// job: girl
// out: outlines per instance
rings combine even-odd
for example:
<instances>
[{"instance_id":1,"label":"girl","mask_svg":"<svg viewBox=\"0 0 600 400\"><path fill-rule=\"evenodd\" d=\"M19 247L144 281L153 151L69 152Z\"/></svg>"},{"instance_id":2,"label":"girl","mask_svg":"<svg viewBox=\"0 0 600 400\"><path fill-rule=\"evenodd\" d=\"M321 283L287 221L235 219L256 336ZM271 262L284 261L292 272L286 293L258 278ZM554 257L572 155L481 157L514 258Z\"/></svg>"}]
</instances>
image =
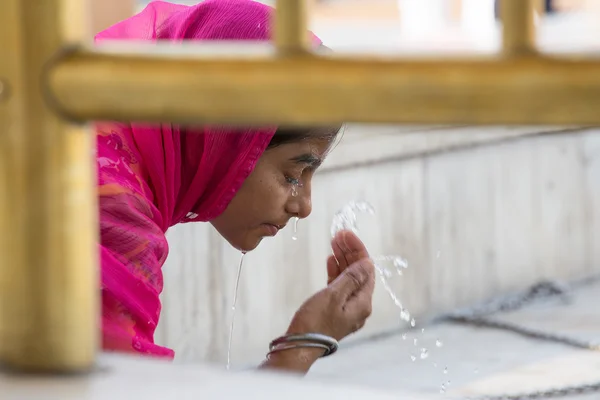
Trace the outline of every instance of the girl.
<instances>
[{"instance_id":1,"label":"girl","mask_svg":"<svg viewBox=\"0 0 600 400\"><path fill-rule=\"evenodd\" d=\"M311 213L311 180L315 171L323 161L340 127L317 127L289 130L270 127L246 129L209 126L195 127L170 124L97 123L97 158L101 237L103 346L106 350L135 352L154 356L172 358L174 351L155 345L153 337L161 309L159 295L163 286L161 268L167 256L168 247L164 232L177 223L210 222L231 245L243 252L252 251L264 237L276 235L292 217L305 218ZM153 2L141 13L110 28L97 36L96 40L135 40L158 41L209 40L268 40L272 8L250 0L207 0L192 7L160 2ZM319 334L337 341L361 328L370 313L374 281L373 266L361 241L350 232L341 232L332 242L333 254L327 262L328 286L305 302L291 322L287 334ZM271 354L262 366L304 372L325 352L308 340L296 347Z\"/></svg>"}]
</instances>

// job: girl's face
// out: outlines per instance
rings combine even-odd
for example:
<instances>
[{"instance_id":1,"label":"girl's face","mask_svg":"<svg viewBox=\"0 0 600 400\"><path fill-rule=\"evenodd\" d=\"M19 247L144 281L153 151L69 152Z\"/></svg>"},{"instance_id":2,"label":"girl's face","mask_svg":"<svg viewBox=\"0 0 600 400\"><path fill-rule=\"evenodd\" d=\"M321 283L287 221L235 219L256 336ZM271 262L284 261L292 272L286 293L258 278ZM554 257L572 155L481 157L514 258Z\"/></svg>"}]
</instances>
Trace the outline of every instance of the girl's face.
<instances>
[{"instance_id":1,"label":"girl's face","mask_svg":"<svg viewBox=\"0 0 600 400\"><path fill-rule=\"evenodd\" d=\"M265 151L252 172L223 213L210 222L233 247L245 252L255 249L264 237L275 236L293 217L304 218L309 216L312 210L311 199L311 180L316 170L323 161L331 145L331 140L322 138L311 138L300 141L283 144Z\"/></svg>"}]
</instances>

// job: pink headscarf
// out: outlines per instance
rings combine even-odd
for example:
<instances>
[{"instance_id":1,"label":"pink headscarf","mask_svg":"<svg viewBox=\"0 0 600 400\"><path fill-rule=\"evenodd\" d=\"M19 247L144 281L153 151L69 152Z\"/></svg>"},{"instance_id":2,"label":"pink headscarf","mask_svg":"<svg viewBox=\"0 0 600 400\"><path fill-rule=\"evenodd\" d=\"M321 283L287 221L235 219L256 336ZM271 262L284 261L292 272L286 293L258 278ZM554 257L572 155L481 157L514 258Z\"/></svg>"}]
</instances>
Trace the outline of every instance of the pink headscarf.
<instances>
[{"instance_id":1,"label":"pink headscarf","mask_svg":"<svg viewBox=\"0 0 600 400\"><path fill-rule=\"evenodd\" d=\"M275 132L276 128L236 130L218 127L186 128L176 125L125 124L111 122L97 124L97 153L101 238L103 347L108 350L133 351L156 356L173 357L173 351L154 344L153 338L161 308L159 297L163 287L162 268L169 248L164 234L169 227L181 222L208 221L222 213L253 169ZM194 6L177 5L159 1L151 3L144 11L98 34L95 40L144 40L148 41L213 40L269 40L271 8L251 0L207 0Z\"/></svg>"}]
</instances>

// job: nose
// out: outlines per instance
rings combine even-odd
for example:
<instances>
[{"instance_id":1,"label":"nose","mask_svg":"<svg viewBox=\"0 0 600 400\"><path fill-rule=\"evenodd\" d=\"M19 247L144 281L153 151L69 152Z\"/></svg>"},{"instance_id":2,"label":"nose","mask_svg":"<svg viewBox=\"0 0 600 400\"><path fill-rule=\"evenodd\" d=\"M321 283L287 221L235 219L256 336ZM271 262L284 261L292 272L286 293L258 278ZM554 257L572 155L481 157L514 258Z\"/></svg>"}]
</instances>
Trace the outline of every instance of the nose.
<instances>
[{"instance_id":1,"label":"nose","mask_svg":"<svg viewBox=\"0 0 600 400\"><path fill-rule=\"evenodd\" d=\"M297 196L290 195L288 203L288 212L301 219L307 218L311 214L312 210L311 189L310 182L306 182L302 187L297 188Z\"/></svg>"}]
</instances>

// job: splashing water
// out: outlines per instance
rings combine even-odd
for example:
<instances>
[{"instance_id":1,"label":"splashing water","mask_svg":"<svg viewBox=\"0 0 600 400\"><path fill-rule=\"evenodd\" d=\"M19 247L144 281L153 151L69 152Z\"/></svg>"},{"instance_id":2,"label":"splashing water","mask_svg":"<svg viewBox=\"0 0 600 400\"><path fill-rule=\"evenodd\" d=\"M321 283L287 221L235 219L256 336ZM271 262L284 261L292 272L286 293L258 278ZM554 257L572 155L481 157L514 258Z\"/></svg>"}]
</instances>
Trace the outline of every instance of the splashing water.
<instances>
[{"instance_id":1,"label":"splashing water","mask_svg":"<svg viewBox=\"0 0 600 400\"><path fill-rule=\"evenodd\" d=\"M436 344L436 347L441 347L443 346L443 342L438 339L435 344Z\"/></svg>"},{"instance_id":2,"label":"splashing water","mask_svg":"<svg viewBox=\"0 0 600 400\"><path fill-rule=\"evenodd\" d=\"M357 213L365 213L371 215L376 214L374 209L368 202L350 202L334 215L333 221L331 227L331 234L333 238L336 233L342 230L350 230L358 235L357 218Z\"/></svg>"},{"instance_id":3,"label":"splashing water","mask_svg":"<svg viewBox=\"0 0 600 400\"><path fill-rule=\"evenodd\" d=\"M384 288L394 303L400 310L400 319L410 324L411 329L416 327L416 321L404 307L392 288L389 281L395 276L402 276L404 270L408 268L408 264L406 260L398 256L376 256L371 258L375 265L375 269ZM357 214L361 213L365 214L374 215L376 210L367 202L350 202L334 215L333 221L331 227L331 234L333 238L340 230L349 230L358 235ZM418 359L424 360L429 358L429 353L428 348L419 348L420 352L418 356L411 354L410 358L413 363ZM444 393L451 382L449 381L442 385L440 393ZM436 347L442 347L442 341L436 340ZM407 333L402 333L402 340L407 340ZM419 342L415 337L412 345L417 346ZM448 370L445 366L443 373L448 375ZM440 258L440 251L437 251L436 258ZM423 327L421 334L426 330ZM437 363L432 364L437 368Z\"/></svg>"},{"instance_id":4,"label":"splashing water","mask_svg":"<svg viewBox=\"0 0 600 400\"><path fill-rule=\"evenodd\" d=\"M371 258L374 262L376 268L380 274L380 278L386 279L386 281L394 277L394 275L399 276L403 276L403 270L408 268L408 264L406 260L398 256L375 256ZM407 311L401 306L401 311L404 311L404 315L406 316L401 319L406 318ZM389 266L386 264L391 264Z\"/></svg>"},{"instance_id":5,"label":"splashing water","mask_svg":"<svg viewBox=\"0 0 600 400\"><path fill-rule=\"evenodd\" d=\"M377 256L372 258L380 280L384 288L394 303L400 310L400 319L407 322L412 321L411 324L414 328L414 319L411 321L411 316L410 311L406 310L398 297L390 285L389 281L395 274L402 277L404 269L408 268L408 262L399 256ZM359 213L374 215L376 210L367 202L356 201L349 203L334 215L333 221L331 227L331 234L333 238L340 230L349 230L358 235L357 217ZM384 264L391 264L392 270Z\"/></svg>"},{"instance_id":6,"label":"splashing water","mask_svg":"<svg viewBox=\"0 0 600 400\"><path fill-rule=\"evenodd\" d=\"M294 217L293 220L293 229L292 240L296 241L298 238L297 234L299 218L298 217Z\"/></svg>"},{"instance_id":7,"label":"splashing water","mask_svg":"<svg viewBox=\"0 0 600 400\"><path fill-rule=\"evenodd\" d=\"M227 355L227 363L226 367L229 371L231 364L231 355L232 343L236 311L238 292L240 280L243 264L244 257L246 253L242 253L242 255L239 264L236 281L234 292L233 301L232 308L231 306L232 313L229 332L228 346Z\"/></svg>"}]
</instances>

